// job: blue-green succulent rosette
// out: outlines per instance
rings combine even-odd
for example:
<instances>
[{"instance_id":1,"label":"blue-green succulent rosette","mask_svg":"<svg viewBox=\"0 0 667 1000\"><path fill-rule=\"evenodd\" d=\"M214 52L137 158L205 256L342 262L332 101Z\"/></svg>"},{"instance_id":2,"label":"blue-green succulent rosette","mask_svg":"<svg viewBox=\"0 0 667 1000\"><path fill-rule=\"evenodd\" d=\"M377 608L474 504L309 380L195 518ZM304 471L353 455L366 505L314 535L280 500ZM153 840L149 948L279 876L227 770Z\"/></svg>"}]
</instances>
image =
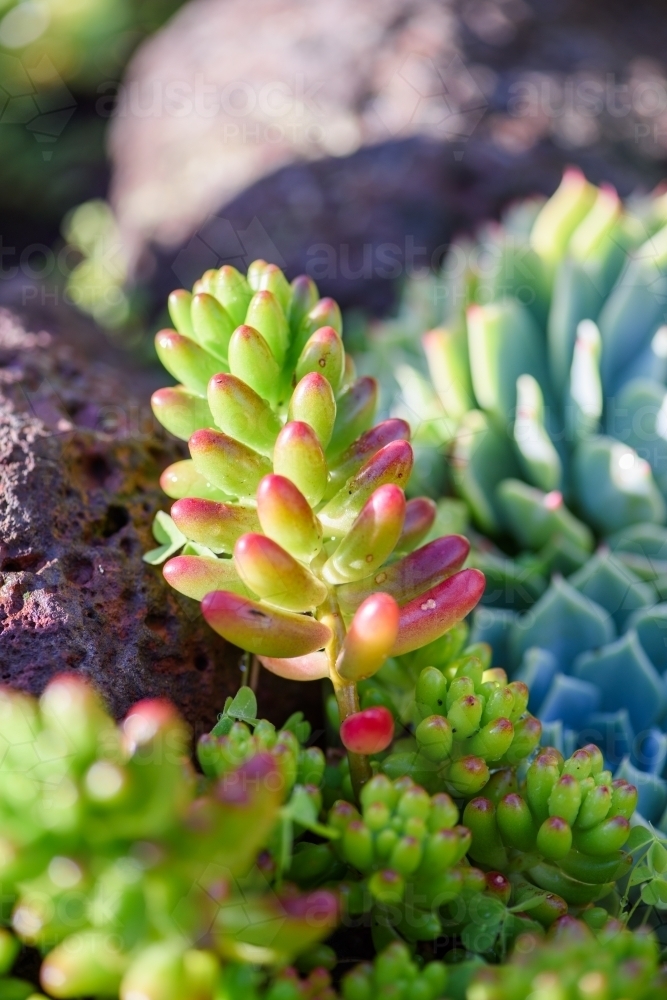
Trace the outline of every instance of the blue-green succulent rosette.
<instances>
[{"instance_id":1,"label":"blue-green succulent rosette","mask_svg":"<svg viewBox=\"0 0 667 1000\"><path fill-rule=\"evenodd\" d=\"M607 766L639 788L639 814L667 832L667 699L665 638L667 634L667 604L655 602L655 591L650 582L628 579L622 551L602 548L570 578L555 576L546 591L529 610L519 613L507 608L485 607L477 613L473 628L473 638L490 642L494 650L494 662L506 664L511 679L524 681L531 691L528 708L543 721L543 741L559 748L567 756L580 746L593 741L602 748Z\"/></svg>"},{"instance_id":2,"label":"blue-green succulent rosette","mask_svg":"<svg viewBox=\"0 0 667 1000\"><path fill-rule=\"evenodd\" d=\"M395 342L404 341L402 362L383 380L391 414L411 417L415 449L428 455L418 468L419 488L434 495L444 489L458 498L441 501L441 510L459 519L464 501L473 546L469 562L486 572L487 585L471 639L492 644L495 664L531 687L530 709L545 723L545 739L566 753L593 740L603 748L607 764L640 786L640 811L646 820L667 825L667 685L667 339L667 196L661 193L622 202L610 186L594 187L578 170L569 169L551 199L525 201L511 208L501 223L488 223L475 242L461 240L447 257L441 275L408 289L403 310L389 330ZM414 359L416 325L434 325L422 338L425 362Z\"/></svg>"}]
</instances>

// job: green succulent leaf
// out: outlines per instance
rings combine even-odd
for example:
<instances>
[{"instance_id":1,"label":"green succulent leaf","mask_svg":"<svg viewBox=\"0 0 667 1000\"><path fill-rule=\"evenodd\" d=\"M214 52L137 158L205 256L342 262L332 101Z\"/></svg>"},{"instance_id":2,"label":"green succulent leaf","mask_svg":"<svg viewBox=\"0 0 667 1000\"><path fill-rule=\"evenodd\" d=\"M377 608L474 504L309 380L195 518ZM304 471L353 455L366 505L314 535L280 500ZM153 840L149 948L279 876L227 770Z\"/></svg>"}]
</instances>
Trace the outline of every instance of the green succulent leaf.
<instances>
[{"instance_id":1,"label":"green succulent leaf","mask_svg":"<svg viewBox=\"0 0 667 1000\"><path fill-rule=\"evenodd\" d=\"M247 723L253 725L257 723L257 699L251 688L242 686L234 697L227 711L228 715L233 718Z\"/></svg>"},{"instance_id":2,"label":"green succulent leaf","mask_svg":"<svg viewBox=\"0 0 667 1000\"><path fill-rule=\"evenodd\" d=\"M189 541L176 525L170 515L163 511L157 511L153 522L152 531L156 541L160 543L159 547L151 550L144 554L143 561L151 565L160 565L179 551Z\"/></svg>"}]
</instances>

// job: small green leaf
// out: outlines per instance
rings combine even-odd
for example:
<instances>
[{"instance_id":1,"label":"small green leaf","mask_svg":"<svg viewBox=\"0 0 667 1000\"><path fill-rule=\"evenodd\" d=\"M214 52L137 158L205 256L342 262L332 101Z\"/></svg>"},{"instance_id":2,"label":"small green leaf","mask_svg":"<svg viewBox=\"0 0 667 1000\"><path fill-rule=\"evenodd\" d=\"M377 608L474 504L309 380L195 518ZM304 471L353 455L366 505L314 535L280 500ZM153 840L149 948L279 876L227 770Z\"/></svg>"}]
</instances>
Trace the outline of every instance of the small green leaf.
<instances>
[{"instance_id":1,"label":"small green leaf","mask_svg":"<svg viewBox=\"0 0 667 1000\"><path fill-rule=\"evenodd\" d=\"M490 950L494 945L497 939L499 930L499 925L494 925L492 929L485 926L481 926L475 923L471 923L464 927L461 933L461 941L465 948L469 951L477 953L484 953Z\"/></svg>"},{"instance_id":2,"label":"small green leaf","mask_svg":"<svg viewBox=\"0 0 667 1000\"><path fill-rule=\"evenodd\" d=\"M667 850L662 842L656 840L651 846L648 852L647 860L653 871L653 873L662 874L667 870Z\"/></svg>"},{"instance_id":3,"label":"small green leaf","mask_svg":"<svg viewBox=\"0 0 667 1000\"><path fill-rule=\"evenodd\" d=\"M259 720L257 718L257 701L254 693L250 687L242 686L237 693L226 712L233 719L245 722L251 725L256 725Z\"/></svg>"},{"instance_id":4,"label":"small green leaf","mask_svg":"<svg viewBox=\"0 0 667 1000\"><path fill-rule=\"evenodd\" d=\"M228 735L232 728L234 721L231 717L222 715L212 730L210 736L219 737Z\"/></svg>"},{"instance_id":5,"label":"small green leaf","mask_svg":"<svg viewBox=\"0 0 667 1000\"><path fill-rule=\"evenodd\" d=\"M660 878L654 878L651 882L647 883L642 889L641 894L642 901L648 905L655 906L661 909L667 908L667 881Z\"/></svg>"},{"instance_id":6,"label":"small green leaf","mask_svg":"<svg viewBox=\"0 0 667 1000\"><path fill-rule=\"evenodd\" d=\"M472 919L480 926L489 927L496 926L505 919L506 909L505 904L490 896L480 895L475 897L470 901L469 910Z\"/></svg>"},{"instance_id":7,"label":"small green leaf","mask_svg":"<svg viewBox=\"0 0 667 1000\"><path fill-rule=\"evenodd\" d=\"M628 886L632 886L647 882L653 877L653 873L649 865L644 863L645 864L639 864L634 867L630 875Z\"/></svg>"},{"instance_id":8,"label":"small green leaf","mask_svg":"<svg viewBox=\"0 0 667 1000\"><path fill-rule=\"evenodd\" d=\"M178 528L171 517L165 511L158 511L155 516L152 527L153 537L161 544L156 548L151 550L144 554L143 561L152 565L159 565L175 554L187 542L187 538Z\"/></svg>"},{"instance_id":9,"label":"small green leaf","mask_svg":"<svg viewBox=\"0 0 667 1000\"><path fill-rule=\"evenodd\" d=\"M279 829L279 845L277 861L278 863L278 868L281 873L286 872L291 863L293 843L293 823L287 811L283 808L281 811L281 817Z\"/></svg>"},{"instance_id":10,"label":"small green leaf","mask_svg":"<svg viewBox=\"0 0 667 1000\"><path fill-rule=\"evenodd\" d=\"M177 551L170 543L148 551L142 557L143 561L151 565L159 565L164 562Z\"/></svg>"},{"instance_id":11,"label":"small green leaf","mask_svg":"<svg viewBox=\"0 0 667 1000\"><path fill-rule=\"evenodd\" d=\"M219 737L220 736L227 735L231 729L233 721L229 715L229 709L232 704L233 700L231 696L228 696L225 701L223 712L218 716L218 720L211 732L211 736Z\"/></svg>"},{"instance_id":12,"label":"small green leaf","mask_svg":"<svg viewBox=\"0 0 667 1000\"><path fill-rule=\"evenodd\" d=\"M642 826L634 826L630 832L629 838L624 846L624 850L633 854L638 850L655 840L655 836L653 832Z\"/></svg>"},{"instance_id":13,"label":"small green leaf","mask_svg":"<svg viewBox=\"0 0 667 1000\"><path fill-rule=\"evenodd\" d=\"M176 525L170 515L163 511L158 511L155 516L152 528L155 540L163 544L167 542L181 546L187 541L186 537Z\"/></svg>"},{"instance_id":14,"label":"small green leaf","mask_svg":"<svg viewBox=\"0 0 667 1000\"><path fill-rule=\"evenodd\" d=\"M297 822L304 826L308 827L317 821L317 812L315 804L303 786L296 785L293 791L287 807L289 814L293 821Z\"/></svg>"},{"instance_id":15,"label":"small green leaf","mask_svg":"<svg viewBox=\"0 0 667 1000\"><path fill-rule=\"evenodd\" d=\"M314 803L303 786L296 785L288 802L281 812L292 821L326 839L336 839L340 836L339 831L318 822L316 808Z\"/></svg>"},{"instance_id":16,"label":"small green leaf","mask_svg":"<svg viewBox=\"0 0 667 1000\"><path fill-rule=\"evenodd\" d=\"M283 730L291 731L296 737L300 744L304 746L311 733L311 724L304 720L303 712L297 711L291 715L282 727Z\"/></svg>"}]
</instances>

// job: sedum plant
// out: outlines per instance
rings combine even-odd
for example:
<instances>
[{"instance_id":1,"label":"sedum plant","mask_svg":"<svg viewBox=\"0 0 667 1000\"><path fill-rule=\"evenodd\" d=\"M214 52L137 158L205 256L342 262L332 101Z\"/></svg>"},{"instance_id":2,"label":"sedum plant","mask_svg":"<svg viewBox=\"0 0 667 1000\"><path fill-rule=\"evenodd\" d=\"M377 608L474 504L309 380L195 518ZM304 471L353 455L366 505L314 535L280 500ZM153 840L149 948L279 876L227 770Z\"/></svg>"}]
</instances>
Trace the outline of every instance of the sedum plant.
<instances>
[{"instance_id":1,"label":"sedum plant","mask_svg":"<svg viewBox=\"0 0 667 1000\"><path fill-rule=\"evenodd\" d=\"M507 683L507 676L501 668L488 669L491 651L489 646L470 647L468 654L444 666L433 656L433 665L423 668L417 678L414 709L414 735L402 739L382 764L383 770L392 775L408 773L432 791L447 790L458 797L467 798L481 790L488 782L491 769L518 764L530 756L540 742L542 728L540 722L527 711L529 692L523 681Z\"/></svg>"},{"instance_id":2,"label":"sedum plant","mask_svg":"<svg viewBox=\"0 0 667 1000\"><path fill-rule=\"evenodd\" d=\"M0 765L0 867L4 896L0 925L0 994L20 1000L37 996L34 985L10 974L21 944L41 952L41 986L48 996L215 1000L334 1000L335 992L326 970L337 962L333 950L319 944L338 924L340 898L347 919L370 921L378 950L399 939L374 965L355 970L342 984L343 997L388 994L387 970L395 969L396 989L428 998L443 997L444 969L408 959L401 937L413 947L451 934L473 959L446 972L446 986L470 981L481 960L497 961L526 929L536 934L570 908L588 915L590 906L629 867L608 827L631 814L635 791L619 781L612 785L612 802L606 818L594 796L605 796L609 777L599 770L601 754L592 747L565 763L554 750L546 750L528 767L494 768L479 797L470 799L459 824L459 804L444 791L431 794L406 775L394 779L378 772L361 790L360 810L344 799L327 808L322 797L332 765L310 741L310 726L298 712L280 729L257 717L257 701L247 687L228 700L214 730L198 742L199 774L188 764L188 730L167 702L138 703L119 726L110 719L90 687L66 675L52 682L39 700L0 689L0 723L5 749ZM542 809L547 791L549 814L568 818L575 844L563 860L538 830L534 846L526 842L525 822L502 827L504 855L479 821L481 800L500 811L515 798ZM643 853L634 881L648 905L663 904L665 847L643 829L632 843ZM565 875L568 889L597 890L584 897L563 892ZM584 809L595 812L595 825L581 822ZM585 798L575 821L573 798ZM295 961L305 978L284 969ZM601 927L607 915L598 909L594 918ZM560 883L545 882L544 870Z\"/></svg>"},{"instance_id":3,"label":"sedum plant","mask_svg":"<svg viewBox=\"0 0 667 1000\"><path fill-rule=\"evenodd\" d=\"M379 768L393 778L409 776L432 794L443 791L465 800L478 793L489 781L491 771L509 765L517 765L529 758L540 742L542 724L526 708L531 693L523 681L508 682L505 670L491 667L492 648L486 642L468 643L469 627L462 621L437 640L417 651L389 659L373 678L359 684L362 707L381 705L388 708L403 731L388 753L379 758ZM331 699L328 704L329 717L335 725L338 717ZM345 776L341 771L341 792L350 796Z\"/></svg>"},{"instance_id":4,"label":"sedum plant","mask_svg":"<svg viewBox=\"0 0 667 1000\"><path fill-rule=\"evenodd\" d=\"M378 955L373 963L364 963L357 966L343 977L341 988L342 1000L411 1000L437 1000L446 996L448 975L446 965L439 961L426 962L421 967L414 961L405 945L396 941Z\"/></svg>"},{"instance_id":5,"label":"sedum plant","mask_svg":"<svg viewBox=\"0 0 667 1000\"><path fill-rule=\"evenodd\" d=\"M582 1000L589 997L601 1000L656 1000L663 995L666 987L665 969L659 965L659 948L655 936L646 928L633 933L611 920L597 935L584 921L565 916L556 922L546 943L529 934L519 938L510 961L503 966L478 970L466 994L468 1000L535 1000L539 997L551 1000Z\"/></svg>"},{"instance_id":6,"label":"sedum plant","mask_svg":"<svg viewBox=\"0 0 667 1000\"><path fill-rule=\"evenodd\" d=\"M584 906L604 898L613 891L615 882L628 872L632 859L621 851L630 834L630 823L637 800L637 789L621 778L613 781L610 771L604 771L602 754L597 747L591 745L577 751L566 760L553 748L544 748L528 767L523 780L512 770L496 772L482 795L469 801L464 811L463 821L472 834L471 859L503 872L525 872L531 881L539 887L564 899L570 906Z\"/></svg>"},{"instance_id":7,"label":"sedum plant","mask_svg":"<svg viewBox=\"0 0 667 1000\"><path fill-rule=\"evenodd\" d=\"M667 201L662 193L623 204L610 187L595 188L576 170L569 170L550 200L523 202L510 209L502 223L483 227L476 242L463 240L453 248L440 277L406 295L406 308L389 333L408 349L417 324L434 327L422 339L428 377L415 353L394 370L400 386L391 412L420 422L414 439L430 452L431 463L422 474L432 492L446 487L465 501L473 525L470 563L484 570L488 587L472 635L492 642L495 662L506 669L511 679L530 682L530 707L548 726L546 737L567 756L589 740L600 744L609 765L639 786L641 815L659 824L667 806L667 756L665 670L667 663L667 542L665 494L667 338Z\"/></svg>"},{"instance_id":8,"label":"sedum plant","mask_svg":"<svg viewBox=\"0 0 667 1000\"><path fill-rule=\"evenodd\" d=\"M0 968L7 972L21 943L37 948L43 957L40 974L42 987L50 996L66 998L97 996L162 1000L178 995L214 1000L222 962L283 965L327 935L337 921L336 895L323 889L315 895L278 895L257 865L256 857L269 841L287 793L281 774L281 754L263 750L211 781L197 776L186 758L190 733L167 702L149 701L136 704L120 727L114 724L91 689L74 677L63 676L51 682L38 702L22 694L0 690L0 716L4 750L0 768L0 873L4 896L0 942ZM3 995L26 998L35 991L17 986Z\"/></svg>"},{"instance_id":9,"label":"sedum plant","mask_svg":"<svg viewBox=\"0 0 667 1000\"><path fill-rule=\"evenodd\" d=\"M433 940L443 931L438 911L465 891L480 892L485 888L484 875L464 862L470 843L470 832L458 823L459 814L456 805L447 794L431 796L408 777L392 781L384 775L377 775L364 786L361 795L361 812L344 800L336 802L329 813L328 823L341 834L333 846L339 858L364 878L361 894L358 887L347 903L351 910L370 903L376 921L382 924L395 923L400 933L410 940ZM364 888L371 898L365 899Z\"/></svg>"},{"instance_id":10,"label":"sedum plant","mask_svg":"<svg viewBox=\"0 0 667 1000\"><path fill-rule=\"evenodd\" d=\"M168 430L187 441L191 457L166 469L160 483L174 502L170 519L164 514L157 520L156 537L163 545L147 557L153 563L168 558L163 574L179 592L200 601L204 617L219 634L259 657L264 666L282 676L305 680L330 677L338 700L342 738L349 751L352 781L357 792L371 774L366 754L386 748L392 737L392 719L384 709L359 713L357 682L374 674L389 654L411 651L437 638L474 608L483 590L483 575L475 569L460 569L468 550L464 540L454 536L417 548L435 520L434 504L420 497L406 502L404 491L413 465L408 423L397 418L374 424L377 390L374 378L358 378L342 344L340 311L332 299L319 299L315 284L303 275L289 284L278 267L255 260L245 277L229 265L206 273L193 290L172 292L168 305L176 329L161 331L156 338L157 355L179 385L156 392L152 401L155 414Z\"/></svg>"}]
</instances>

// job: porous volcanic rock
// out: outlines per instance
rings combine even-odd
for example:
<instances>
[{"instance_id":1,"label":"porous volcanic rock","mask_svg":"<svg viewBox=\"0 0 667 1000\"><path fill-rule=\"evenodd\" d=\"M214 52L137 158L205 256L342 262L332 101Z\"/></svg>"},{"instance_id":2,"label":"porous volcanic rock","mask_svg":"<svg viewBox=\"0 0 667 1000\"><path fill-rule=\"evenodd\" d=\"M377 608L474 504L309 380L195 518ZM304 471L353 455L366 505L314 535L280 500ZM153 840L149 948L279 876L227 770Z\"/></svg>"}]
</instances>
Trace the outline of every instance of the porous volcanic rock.
<instances>
[{"instance_id":1,"label":"porous volcanic rock","mask_svg":"<svg viewBox=\"0 0 667 1000\"><path fill-rule=\"evenodd\" d=\"M122 716L137 699L164 695L174 700L198 735L211 727L227 696L243 682L240 651L224 642L203 622L197 603L181 597L165 584L159 569L142 563L142 553L154 546L150 528L156 509L169 509L170 502L159 489L158 476L165 465L183 455L183 447L154 423L149 404L150 376L137 377L99 357L108 354L98 331L88 331L92 361L66 336L50 330L29 331L15 313L0 309L0 681L37 695L54 675L67 670L93 680L116 717ZM281 721L307 697L304 685L284 685L263 672L261 685L269 715Z\"/></svg>"}]
</instances>

